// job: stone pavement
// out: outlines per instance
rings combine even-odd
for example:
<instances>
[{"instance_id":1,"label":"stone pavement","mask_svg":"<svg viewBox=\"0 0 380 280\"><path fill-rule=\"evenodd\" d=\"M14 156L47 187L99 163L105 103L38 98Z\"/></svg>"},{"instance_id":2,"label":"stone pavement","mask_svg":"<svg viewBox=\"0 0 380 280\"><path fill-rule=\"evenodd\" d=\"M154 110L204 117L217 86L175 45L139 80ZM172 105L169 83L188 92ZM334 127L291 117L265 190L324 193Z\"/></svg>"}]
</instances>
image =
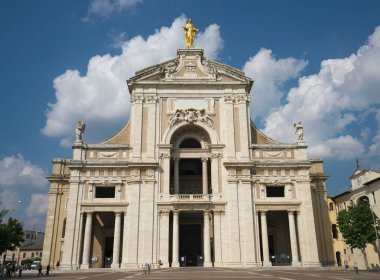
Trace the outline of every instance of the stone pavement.
<instances>
[{"instance_id":1,"label":"stone pavement","mask_svg":"<svg viewBox=\"0 0 380 280\"><path fill-rule=\"evenodd\" d=\"M220 268L171 268L156 270L152 270L150 275L144 275L141 270L137 271L112 270L106 269L99 270L61 271L53 271L49 277L55 280L72 280L76 279L81 280L87 279L102 280L123 280L134 279L138 280L147 279L161 279L170 280L174 279L193 280L231 279L278 280L362 280L380 279L380 272L372 272L360 271L358 275L351 271L347 272L335 269L303 270L298 270L294 269L290 270L274 270L242 269ZM25 279L48 278L46 277L37 277L37 271L26 271L21 278Z\"/></svg>"}]
</instances>

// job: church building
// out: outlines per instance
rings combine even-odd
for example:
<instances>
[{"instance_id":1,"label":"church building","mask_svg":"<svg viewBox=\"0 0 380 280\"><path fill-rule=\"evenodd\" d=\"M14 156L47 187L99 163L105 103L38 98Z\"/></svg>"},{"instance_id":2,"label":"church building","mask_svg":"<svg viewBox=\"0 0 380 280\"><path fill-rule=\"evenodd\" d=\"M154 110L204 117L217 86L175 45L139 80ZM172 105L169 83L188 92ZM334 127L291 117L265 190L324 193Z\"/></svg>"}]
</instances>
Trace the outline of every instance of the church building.
<instances>
[{"instance_id":1,"label":"church building","mask_svg":"<svg viewBox=\"0 0 380 280\"><path fill-rule=\"evenodd\" d=\"M72 159L53 159L52 173L48 178L51 183L42 262L61 269L83 269L104 267L119 268L139 268L144 262L163 267L196 266L234 267L289 266L317 267L321 265L323 256L319 249L324 238L316 210L315 200L325 195L322 161L307 159L307 147L303 139L302 123L295 124L295 142L290 144L280 143L266 136L255 127L250 117L250 94L253 81L239 70L204 57L203 50L190 45L177 51L177 56L169 61L140 70L127 83L131 99L131 112L128 123L116 135L101 143L91 144L83 142L84 123L78 122L76 140L73 145ZM315 192L315 188L322 188L322 192Z\"/></svg>"}]
</instances>

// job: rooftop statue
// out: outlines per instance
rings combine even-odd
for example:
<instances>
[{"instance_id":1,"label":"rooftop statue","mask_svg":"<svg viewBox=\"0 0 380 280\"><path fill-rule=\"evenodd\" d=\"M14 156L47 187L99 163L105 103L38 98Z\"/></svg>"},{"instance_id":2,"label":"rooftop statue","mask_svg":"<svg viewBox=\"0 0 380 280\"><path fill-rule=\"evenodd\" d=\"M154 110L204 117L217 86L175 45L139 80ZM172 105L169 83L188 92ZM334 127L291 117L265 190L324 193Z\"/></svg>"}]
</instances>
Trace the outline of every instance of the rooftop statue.
<instances>
[{"instance_id":1,"label":"rooftop statue","mask_svg":"<svg viewBox=\"0 0 380 280\"><path fill-rule=\"evenodd\" d=\"M298 122L294 124L295 132L295 133L297 136L297 142L299 143L304 141L304 135L303 126L301 122Z\"/></svg>"},{"instance_id":2,"label":"rooftop statue","mask_svg":"<svg viewBox=\"0 0 380 280\"><path fill-rule=\"evenodd\" d=\"M78 121L76 125L76 142L81 142L83 141L82 136L85 130L85 126L86 126L84 122L80 121Z\"/></svg>"},{"instance_id":3,"label":"rooftop statue","mask_svg":"<svg viewBox=\"0 0 380 280\"><path fill-rule=\"evenodd\" d=\"M186 47L192 47L196 36L196 32L200 31L192 24L192 20L193 19L189 18L187 23L186 26L183 26L184 31L185 35Z\"/></svg>"}]
</instances>

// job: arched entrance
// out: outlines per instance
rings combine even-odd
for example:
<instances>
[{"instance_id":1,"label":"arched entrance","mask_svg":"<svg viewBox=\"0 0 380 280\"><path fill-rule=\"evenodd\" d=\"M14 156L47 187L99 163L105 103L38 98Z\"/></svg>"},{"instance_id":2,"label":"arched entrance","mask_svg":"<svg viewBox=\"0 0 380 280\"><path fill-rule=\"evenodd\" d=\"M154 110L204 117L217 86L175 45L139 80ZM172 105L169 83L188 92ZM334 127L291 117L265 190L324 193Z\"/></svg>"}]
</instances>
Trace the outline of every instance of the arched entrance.
<instances>
[{"instance_id":1,"label":"arched entrance","mask_svg":"<svg viewBox=\"0 0 380 280\"><path fill-rule=\"evenodd\" d=\"M338 266L341 266L342 265L341 260L341 254L338 250L336 253L336 261Z\"/></svg>"},{"instance_id":2,"label":"arched entrance","mask_svg":"<svg viewBox=\"0 0 380 280\"><path fill-rule=\"evenodd\" d=\"M174 132L170 140L171 148L169 190L172 197L175 202L175 206L170 216L170 258L173 267L180 266L211 266L212 246L213 235L212 220L213 215L209 209L210 202L209 196L212 192L210 137L206 130L200 126L193 124L189 124L180 127Z\"/></svg>"}]
</instances>

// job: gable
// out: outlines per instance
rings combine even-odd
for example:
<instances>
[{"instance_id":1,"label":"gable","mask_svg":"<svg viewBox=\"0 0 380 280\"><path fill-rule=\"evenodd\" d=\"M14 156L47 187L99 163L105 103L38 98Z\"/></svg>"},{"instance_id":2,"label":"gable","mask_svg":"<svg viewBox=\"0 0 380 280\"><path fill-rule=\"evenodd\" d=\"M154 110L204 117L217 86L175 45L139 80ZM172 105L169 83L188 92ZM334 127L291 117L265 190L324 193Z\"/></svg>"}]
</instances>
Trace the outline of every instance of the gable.
<instances>
[{"instance_id":1,"label":"gable","mask_svg":"<svg viewBox=\"0 0 380 280\"><path fill-rule=\"evenodd\" d=\"M177 83L180 81L185 83L204 82L212 84L247 84L249 92L253 82L251 79L245 76L244 72L234 68L203 57L203 50L201 49L187 48L189 49L179 49L177 52L177 58L172 59L163 63L151 66L136 72L136 75L128 80L128 86L131 93L132 89L134 83L147 83L160 81L164 83Z\"/></svg>"}]
</instances>

